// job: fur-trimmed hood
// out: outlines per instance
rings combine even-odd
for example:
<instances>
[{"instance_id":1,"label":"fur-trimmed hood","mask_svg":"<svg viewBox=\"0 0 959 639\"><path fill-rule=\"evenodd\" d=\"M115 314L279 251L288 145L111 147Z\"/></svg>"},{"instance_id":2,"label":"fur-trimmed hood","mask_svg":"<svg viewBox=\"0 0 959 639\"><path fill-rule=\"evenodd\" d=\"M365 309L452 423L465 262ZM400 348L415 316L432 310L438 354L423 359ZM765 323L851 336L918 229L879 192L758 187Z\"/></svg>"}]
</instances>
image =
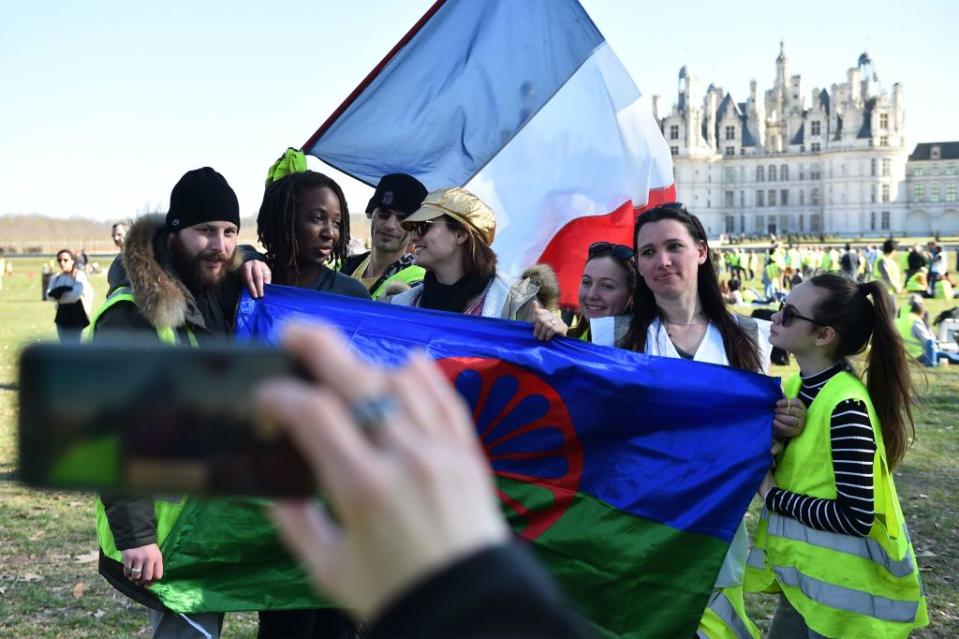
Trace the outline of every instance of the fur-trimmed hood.
<instances>
[{"instance_id":1,"label":"fur-trimmed hood","mask_svg":"<svg viewBox=\"0 0 959 639\"><path fill-rule=\"evenodd\" d=\"M534 264L526 269L521 276L521 280L529 280L539 288L536 295L539 302L543 307L551 310L555 310L559 308L560 289L558 278L553 268L547 264Z\"/></svg>"},{"instance_id":2,"label":"fur-trimmed hood","mask_svg":"<svg viewBox=\"0 0 959 639\"><path fill-rule=\"evenodd\" d=\"M205 326L204 318L198 310L194 296L173 270L171 257L167 244L169 233L166 228L164 215L152 214L138 218L128 231L123 247L122 257L129 285L140 314L156 328L181 327L188 321L196 326ZM240 262L240 251L236 250L230 270L236 269Z\"/></svg>"}]
</instances>

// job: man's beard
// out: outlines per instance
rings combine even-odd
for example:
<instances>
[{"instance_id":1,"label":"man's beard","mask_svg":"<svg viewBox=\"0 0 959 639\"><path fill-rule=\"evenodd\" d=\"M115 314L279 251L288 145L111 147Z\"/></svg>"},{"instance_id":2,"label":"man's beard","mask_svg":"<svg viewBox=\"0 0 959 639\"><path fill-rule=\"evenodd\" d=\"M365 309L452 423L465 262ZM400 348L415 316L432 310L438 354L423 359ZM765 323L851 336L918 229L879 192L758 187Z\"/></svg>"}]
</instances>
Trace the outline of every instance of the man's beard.
<instances>
[{"instance_id":1,"label":"man's beard","mask_svg":"<svg viewBox=\"0 0 959 639\"><path fill-rule=\"evenodd\" d=\"M174 269L190 290L197 292L212 288L219 284L227 274L229 258L226 254L220 251L208 251L192 256L182 245L178 236L174 236L171 245L171 255ZM215 273L206 269L204 263L212 260L222 262L221 268Z\"/></svg>"}]
</instances>

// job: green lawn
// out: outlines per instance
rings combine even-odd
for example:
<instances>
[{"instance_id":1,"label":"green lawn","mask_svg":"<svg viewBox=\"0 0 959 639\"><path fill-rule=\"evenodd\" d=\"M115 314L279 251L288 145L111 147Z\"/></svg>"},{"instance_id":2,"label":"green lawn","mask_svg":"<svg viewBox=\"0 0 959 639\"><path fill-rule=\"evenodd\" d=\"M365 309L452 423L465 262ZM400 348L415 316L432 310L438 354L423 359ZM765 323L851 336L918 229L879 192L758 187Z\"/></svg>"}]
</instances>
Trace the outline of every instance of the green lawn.
<instances>
[{"instance_id":1,"label":"green lawn","mask_svg":"<svg viewBox=\"0 0 959 639\"><path fill-rule=\"evenodd\" d=\"M55 339L53 303L40 301L40 259L13 259L14 274L6 278L0 297L0 637L124 637L149 633L143 609L117 593L96 573L93 499L89 494L41 492L23 488L12 480L15 464L16 392L16 357L21 347L35 340ZM959 404L959 367L926 370L920 389L916 444L895 476L926 583L932 624L917 637L959 638L959 500L959 438L955 418ZM255 637L255 614L228 615L223 637ZM752 617L765 628L772 609L770 598L751 595L747 601ZM98 302L107 290L104 274L91 276ZM933 314L947 305L934 300L930 305ZM791 369L777 366L776 375L787 375ZM755 523L756 505L748 516Z\"/></svg>"}]
</instances>

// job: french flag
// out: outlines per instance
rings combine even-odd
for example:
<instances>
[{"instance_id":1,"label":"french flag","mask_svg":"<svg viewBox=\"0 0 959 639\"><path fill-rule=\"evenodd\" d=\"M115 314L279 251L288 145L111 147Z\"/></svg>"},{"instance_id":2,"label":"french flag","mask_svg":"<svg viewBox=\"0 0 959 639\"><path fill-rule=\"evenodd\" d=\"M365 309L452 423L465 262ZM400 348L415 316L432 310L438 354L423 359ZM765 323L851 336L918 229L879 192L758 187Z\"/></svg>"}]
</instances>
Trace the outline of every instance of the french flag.
<instances>
[{"instance_id":1,"label":"french flag","mask_svg":"<svg viewBox=\"0 0 959 639\"><path fill-rule=\"evenodd\" d=\"M497 231L494 246L501 270L516 277L531 263L549 263L560 277L562 305L576 307L579 280L590 243L603 240L631 245L634 218L647 208L675 199L671 157L663 135L634 82L581 5L575 0L438 0L304 145L303 151L371 186L385 174L400 172L415 176L431 190L461 185L484 200L497 214Z\"/></svg>"}]
</instances>

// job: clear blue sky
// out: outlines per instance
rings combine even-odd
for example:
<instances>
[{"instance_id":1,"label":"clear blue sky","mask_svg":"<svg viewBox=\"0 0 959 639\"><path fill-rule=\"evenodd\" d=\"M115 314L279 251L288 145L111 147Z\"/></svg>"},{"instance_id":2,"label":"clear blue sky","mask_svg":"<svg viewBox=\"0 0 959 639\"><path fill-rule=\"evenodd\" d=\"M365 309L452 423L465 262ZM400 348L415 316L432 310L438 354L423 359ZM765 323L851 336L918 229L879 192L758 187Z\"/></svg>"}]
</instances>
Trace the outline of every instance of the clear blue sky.
<instances>
[{"instance_id":1,"label":"clear blue sky","mask_svg":"<svg viewBox=\"0 0 959 639\"><path fill-rule=\"evenodd\" d=\"M367 0L270 3L245 1L79 2L37 0L0 4L0 214L32 212L60 216L80 215L103 219L125 218L147 210L165 210L171 187L184 171L208 164L220 170L237 190L244 216L257 213L266 168L288 146L300 146L429 6L431 0ZM959 3L952 0L918 0L908 5L890 0L868 2L641 2L633 0L584 0L585 6L645 95L661 94L668 106L675 100L677 70L685 62L706 87L712 81L743 101L753 76L763 91L771 85L780 38L785 41L790 73L802 73L805 91L844 81L846 71L867 47L882 84L904 83L909 141L959 140L959 85L953 71L959 60L959 39L952 33L959 22ZM342 181L353 211L362 211L370 190L346 177Z\"/></svg>"}]
</instances>

